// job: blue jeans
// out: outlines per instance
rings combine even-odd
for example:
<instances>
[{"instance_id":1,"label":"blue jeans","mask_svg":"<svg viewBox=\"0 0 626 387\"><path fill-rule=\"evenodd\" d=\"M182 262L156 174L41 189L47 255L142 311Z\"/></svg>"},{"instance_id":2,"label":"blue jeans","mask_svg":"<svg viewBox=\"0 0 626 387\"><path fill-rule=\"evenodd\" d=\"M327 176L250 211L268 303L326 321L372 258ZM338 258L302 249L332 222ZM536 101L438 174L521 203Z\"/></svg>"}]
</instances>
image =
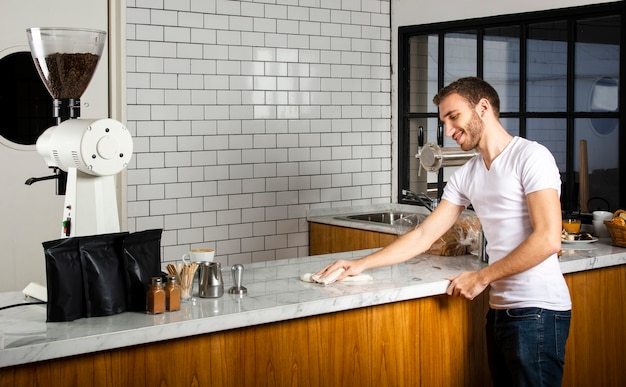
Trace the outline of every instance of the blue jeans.
<instances>
[{"instance_id":1,"label":"blue jeans","mask_svg":"<svg viewBox=\"0 0 626 387\"><path fill-rule=\"evenodd\" d=\"M495 387L528 386L561 386L565 353L565 346L569 331L571 316L571 311L555 311L538 308L520 308L518 309L498 310L490 309L487 315L486 332L489 365L493 381Z\"/></svg>"}]
</instances>

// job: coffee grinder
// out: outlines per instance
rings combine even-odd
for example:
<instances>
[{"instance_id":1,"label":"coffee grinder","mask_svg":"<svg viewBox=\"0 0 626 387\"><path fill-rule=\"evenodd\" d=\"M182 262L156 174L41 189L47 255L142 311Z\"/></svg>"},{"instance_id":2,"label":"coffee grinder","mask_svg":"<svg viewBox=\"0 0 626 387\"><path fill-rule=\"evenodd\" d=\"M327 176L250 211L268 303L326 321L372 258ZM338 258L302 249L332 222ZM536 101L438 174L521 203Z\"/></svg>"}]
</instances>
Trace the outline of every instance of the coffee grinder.
<instances>
[{"instance_id":1,"label":"coffee grinder","mask_svg":"<svg viewBox=\"0 0 626 387\"><path fill-rule=\"evenodd\" d=\"M43 157L48 167L54 170L55 175L27 179L27 185L43 180L57 179L57 194L65 194L61 237L80 236L120 232L120 225L115 184L115 175L127 167L132 155L133 145L130 133L123 124L110 118L98 119L80 119L80 99L92 77L102 54L107 32L98 30L63 28L28 28L27 33L31 52L35 66L44 84L54 100L53 115L57 121L57 125L49 128L41 134L36 143L37 152Z\"/></svg>"}]
</instances>

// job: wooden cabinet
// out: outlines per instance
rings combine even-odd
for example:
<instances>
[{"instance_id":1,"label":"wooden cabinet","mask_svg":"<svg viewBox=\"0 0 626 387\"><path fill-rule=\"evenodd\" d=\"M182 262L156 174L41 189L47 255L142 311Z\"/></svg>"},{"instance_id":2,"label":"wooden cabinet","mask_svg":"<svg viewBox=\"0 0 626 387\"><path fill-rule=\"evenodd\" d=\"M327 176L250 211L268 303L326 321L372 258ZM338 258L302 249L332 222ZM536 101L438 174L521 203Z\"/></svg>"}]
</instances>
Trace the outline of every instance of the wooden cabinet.
<instances>
[{"instance_id":1,"label":"wooden cabinet","mask_svg":"<svg viewBox=\"0 0 626 387\"><path fill-rule=\"evenodd\" d=\"M626 265L617 266L569 274L565 276L571 294L573 306L570 333L566 349L566 357L564 386L626 386L626 368L623 363L626 356L626 312L624 301L626 294Z\"/></svg>"},{"instance_id":2,"label":"wooden cabinet","mask_svg":"<svg viewBox=\"0 0 626 387\"><path fill-rule=\"evenodd\" d=\"M397 235L359 229L343 227L311 222L309 225L309 254L314 255L352 251L364 249L383 247L397 239Z\"/></svg>"}]
</instances>

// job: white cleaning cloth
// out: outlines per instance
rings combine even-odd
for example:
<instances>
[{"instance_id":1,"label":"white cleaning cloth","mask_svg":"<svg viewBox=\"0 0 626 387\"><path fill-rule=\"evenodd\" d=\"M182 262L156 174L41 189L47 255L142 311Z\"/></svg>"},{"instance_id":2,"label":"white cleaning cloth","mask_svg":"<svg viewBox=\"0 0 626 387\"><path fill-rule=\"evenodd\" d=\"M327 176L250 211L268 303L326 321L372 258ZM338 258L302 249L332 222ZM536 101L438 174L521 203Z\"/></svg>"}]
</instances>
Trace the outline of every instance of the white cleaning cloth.
<instances>
[{"instance_id":1,"label":"white cleaning cloth","mask_svg":"<svg viewBox=\"0 0 626 387\"><path fill-rule=\"evenodd\" d=\"M301 281L305 282L318 283L326 285L332 283L336 281L338 276L343 273L346 269L340 268L324 278L320 278L320 276L313 273L305 273L300 276ZM361 274L356 276L349 276L342 279L341 282L358 282L371 281L373 278L369 275L365 274Z\"/></svg>"}]
</instances>

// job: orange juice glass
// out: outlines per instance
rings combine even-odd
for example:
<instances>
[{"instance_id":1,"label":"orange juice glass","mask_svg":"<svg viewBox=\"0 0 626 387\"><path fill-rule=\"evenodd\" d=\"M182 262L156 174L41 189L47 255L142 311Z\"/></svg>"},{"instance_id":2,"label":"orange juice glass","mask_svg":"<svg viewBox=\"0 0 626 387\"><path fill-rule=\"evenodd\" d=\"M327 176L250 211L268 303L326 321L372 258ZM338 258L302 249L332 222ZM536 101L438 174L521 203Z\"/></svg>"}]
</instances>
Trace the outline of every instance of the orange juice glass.
<instances>
[{"instance_id":1,"label":"orange juice glass","mask_svg":"<svg viewBox=\"0 0 626 387\"><path fill-rule=\"evenodd\" d=\"M581 226L581 220L579 219L564 219L562 222L562 226L565 231L569 234L576 234L580 232Z\"/></svg>"}]
</instances>

